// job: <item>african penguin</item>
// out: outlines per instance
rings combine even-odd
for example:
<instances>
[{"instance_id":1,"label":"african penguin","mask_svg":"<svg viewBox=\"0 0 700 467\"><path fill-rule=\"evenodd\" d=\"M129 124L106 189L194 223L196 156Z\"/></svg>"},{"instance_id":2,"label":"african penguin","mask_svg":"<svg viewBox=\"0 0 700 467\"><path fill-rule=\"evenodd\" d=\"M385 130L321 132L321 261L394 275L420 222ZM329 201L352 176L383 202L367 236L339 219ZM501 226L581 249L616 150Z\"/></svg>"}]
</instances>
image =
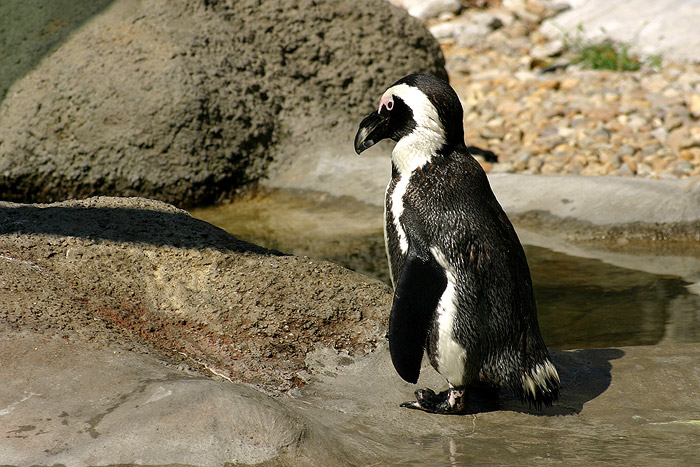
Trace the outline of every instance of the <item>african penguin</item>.
<instances>
[{"instance_id":1,"label":"african penguin","mask_svg":"<svg viewBox=\"0 0 700 467\"><path fill-rule=\"evenodd\" d=\"M392 174L385 196L385 239L394 294L389 323L389 342L392 361L399 375L408 382L417 383L424 352L434 368L448 380L449 388L438 395L428 388L416 391L416 400L400 405L435 413L460 413L466 409L466 393L469 386L479 383L511 389L520 399L536 406L549 405L558 398L560 383L558 373L551 361L539 329L530 273L523 249L512 225L493 194L484 171L465 147L461 103L455 91L443 80L427 74L414 74L402 78L385 91L376 110L362 120L353 144L358 154L385 138L396 141L391 157Z\"/></svg>"}]
</instances>

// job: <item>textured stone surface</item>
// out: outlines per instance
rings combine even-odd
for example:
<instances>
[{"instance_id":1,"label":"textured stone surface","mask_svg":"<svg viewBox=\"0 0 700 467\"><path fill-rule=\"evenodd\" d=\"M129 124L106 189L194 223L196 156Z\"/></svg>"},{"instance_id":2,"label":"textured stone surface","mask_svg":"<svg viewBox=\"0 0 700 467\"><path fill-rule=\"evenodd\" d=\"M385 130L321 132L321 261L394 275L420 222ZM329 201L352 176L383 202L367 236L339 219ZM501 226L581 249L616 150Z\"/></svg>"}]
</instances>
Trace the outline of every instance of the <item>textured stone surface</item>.
<instances>
[{"instance_id":1,"label":"textured stone surface","mask_svg":"<svg viewBox=\"0 0 700 467\"><path fill-rule=\"evenodd\" d=\"M361 353L370 352L383 335L385 312L391 298L387 285L326 262L285 255L243 242L224 231L163 203L137 198L100 198L43 205L0 204L0 329L24 329L56 332L68 339L84 339L102 344L117 342L144 352L153 352L174 363L279 392L304 384L307 369L304 360L307 353L320 346Z\"/></svg>"},{"instance_id":2,"label":"textured stone surface","mask_svg":"<svg viewBox=\"0 0 700 467\"><path fill-rule=\"evenodd\" d=\"M3 84L15 79L0 105L0 198L21 201L41 201L98 194L143 195L180 204L206 203L228 194L263 175L272 159L292 158L319 143L349 133L381 87L412 71L428 71L446 76L438 44L418 21L381 0L372 0L359 9L354 2L314 2L309 0L216 2L194 0L181 2L116 0L93 17L75 13L74 17L47 15L45 28L37 30L40 24L12 22L4 40L13 44L18 28L28 40L41 44L31 67L3 68ZM21 8L29 18L42 2L3 2L0 15L24 17L12 10ZM49 26L57 30L55 40L46 44L42 35ZM62 28L73 33L60 35Z\"/></svg>"}]
</instances>

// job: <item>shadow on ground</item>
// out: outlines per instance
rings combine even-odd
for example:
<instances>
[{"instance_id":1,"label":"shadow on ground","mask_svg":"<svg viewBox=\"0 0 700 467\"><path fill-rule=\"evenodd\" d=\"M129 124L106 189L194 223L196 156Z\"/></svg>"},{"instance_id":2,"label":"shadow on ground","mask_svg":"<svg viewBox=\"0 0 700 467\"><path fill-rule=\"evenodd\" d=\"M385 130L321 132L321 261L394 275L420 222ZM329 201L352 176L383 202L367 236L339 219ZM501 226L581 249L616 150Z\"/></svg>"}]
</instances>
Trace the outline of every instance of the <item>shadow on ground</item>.
<instances>
[{"instance_id":1,"label":"shadow on ground","mask_svg":"<svg viewBox=\"0 0 700 467\"><path fill-rule=\"evenodd\" d=\"M3 0L0 4L0 41L3 51L0 55L0 104L4 99L10 86L30 71L46 56L50 54L62 44L70 35L76 29L109 6L114 0L53 0L49 2L41 0Z\"/></svg>"},{"instance_id":2,"label":"shadow on ground","mask_svg":"<svg viewBox=\"0 0 700 467\"><path fill-rule=\"evenodd\" d=\"M612 381L611 371L612 367L611 361L624 357L624 351L619 349L585 349L569 351L550 351L552 359L556 366L560 376L562 386L559 401L550 407L539 407L529 406L506 391L494 392L494 388L483 386L476 386L471 388L469 394L469 405L467 410L463 415L470 416L475 414L502 411L509 411L539 416L550 416L573 415L581 412L585 404L595 399L608 389ZM425 368L424 372L431 372L431 368ZM434 390L443 390L440 386Z\"/></svg>"},{"instance_id":3,"label":"shadow on ground","mask_svg":"<svg viewBox=\"0 0 700 467\"><path fill-rule=\"evenodd\" d=\"M62 206L43 207L27 205L0 206L0 234L17 234L28 235L33 234L48 235L120 242L149 244L156 246L169 246L194 249L211 248L222 251L245 252L275 255L282 254L238 239L232 235L204 221L192 217L184 211L164 205L162 210L108 207Z\"/></svg>"},{"instance_id":4,"label":"shadow on ground","mask_svg":"<svg viewBox=\"0 0 700 467\"><path fill-rule=\"evenodd\" d=\"M559 401L551 407L536 408L525 405L509 394L504 394L500 400L496 401L490 400L482 393L477 392L472 399L473 413L497 410L507 410L541 416L573 415L581 412L585 404L595 399L608 389L612 381L611 371L612 367L611 361L622 358L625 354L623 350L617 349L585 349L569 351L549 351L560 376L562 386Z\"/></svg>"}]
</instances>

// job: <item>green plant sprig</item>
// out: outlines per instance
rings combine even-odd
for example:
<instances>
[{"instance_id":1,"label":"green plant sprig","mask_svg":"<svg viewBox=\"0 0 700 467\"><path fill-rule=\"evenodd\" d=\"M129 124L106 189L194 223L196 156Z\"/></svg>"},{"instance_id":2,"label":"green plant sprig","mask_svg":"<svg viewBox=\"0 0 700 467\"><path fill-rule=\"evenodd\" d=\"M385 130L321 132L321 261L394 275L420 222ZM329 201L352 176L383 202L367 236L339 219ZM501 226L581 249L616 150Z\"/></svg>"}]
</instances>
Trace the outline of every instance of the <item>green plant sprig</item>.
<instances>
[{"instance_id":1,"label":"green plant sprig","mask_svg":"<svg viewBox=\"0 0 700 467\"><path fill-rule=\"evenodd\" d=\"M631 52L629 44L609 39L604 39L600 41L593 41L583 38L583 27L579 25L575 38L564 32L564 46L573 55L572 63L581 64L586 67L598 70L627 71L637 71L645 64L657 68L661 66L661 55L655 55L644 58Z\"/></svg>"}]
</instances>

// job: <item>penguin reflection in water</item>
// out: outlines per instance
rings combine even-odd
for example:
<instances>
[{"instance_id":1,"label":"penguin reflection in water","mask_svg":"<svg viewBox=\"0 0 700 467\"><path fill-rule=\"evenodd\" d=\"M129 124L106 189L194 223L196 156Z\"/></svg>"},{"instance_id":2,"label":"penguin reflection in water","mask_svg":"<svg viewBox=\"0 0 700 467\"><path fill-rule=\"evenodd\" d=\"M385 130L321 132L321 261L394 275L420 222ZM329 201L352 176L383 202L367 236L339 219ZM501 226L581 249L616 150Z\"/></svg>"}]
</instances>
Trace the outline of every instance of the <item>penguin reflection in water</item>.
<instances>
[{"instance_id":1,"label":"penguin reflection in water","mask_svg":"<svg viewBox=\"0 0 700 467\"><path fill-rule=\"evenodd\" d=\"M476 383L508 388L523 400L536 407L549 406L558 398L560 382L539 330L530 274L525 255L512 225L493 194L484 171L465 147L461 104L455 92L446 82L431 75L415 74L403 78L387 89L380 99L379 107L361 122L354 144L358 154L385 138L396 141L392 154L392 176L387 188L385 202L385 238L394 296L389 323L389 342L392 361L398 374L408 382L417 383L424 351L433 366L449 382L449 388L438 395L429 388L415 391L416 401L405 402L402 406L437 413L460 413L466 410L467 389Z\"/></svg>"}]
</instances>

